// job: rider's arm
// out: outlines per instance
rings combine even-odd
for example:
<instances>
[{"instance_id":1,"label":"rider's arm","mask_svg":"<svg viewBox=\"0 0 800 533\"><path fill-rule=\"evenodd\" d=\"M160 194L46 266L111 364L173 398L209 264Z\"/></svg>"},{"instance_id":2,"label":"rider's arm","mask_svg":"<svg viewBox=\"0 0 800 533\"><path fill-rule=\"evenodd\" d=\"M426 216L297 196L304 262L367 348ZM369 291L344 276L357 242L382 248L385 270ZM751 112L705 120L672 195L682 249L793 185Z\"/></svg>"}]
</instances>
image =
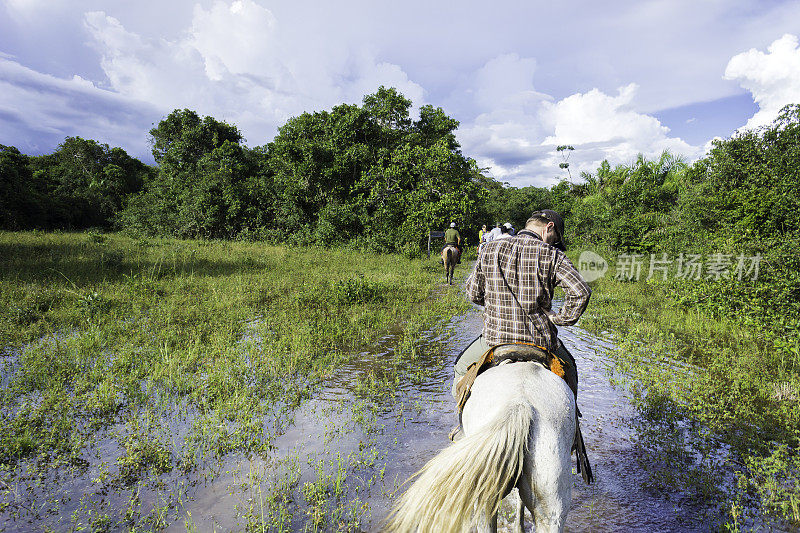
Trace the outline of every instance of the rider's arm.
<instances>
[{"instance_id":1,"label":"rider's arm","mask_svg":"<svg viewBox=\"0 0 800 533\"><path fill-rule=\"evenodd\" d=\"M466 293L469 299L476 304L480 305L484 305L485 287L485 277L481 267L481 258L479 257L475 264L474 270L467 280L466 285Z\"/></svg>"},{"instance_id":2,"label":"rider's arm","mask_svg":"<svg viewBox=\"0 0 800 533\"><path fill-rule=\"evenodd\" d=\"M565 299L561 308L557 314L550 315L551 322L556 325L560 325L569 326L575 324L587 307L591 293L591 289L574 266L565 255L559 253L560 261L558 258L555 271L556 284L563 288L565 292Z\"/></svg>"}]
</instances>

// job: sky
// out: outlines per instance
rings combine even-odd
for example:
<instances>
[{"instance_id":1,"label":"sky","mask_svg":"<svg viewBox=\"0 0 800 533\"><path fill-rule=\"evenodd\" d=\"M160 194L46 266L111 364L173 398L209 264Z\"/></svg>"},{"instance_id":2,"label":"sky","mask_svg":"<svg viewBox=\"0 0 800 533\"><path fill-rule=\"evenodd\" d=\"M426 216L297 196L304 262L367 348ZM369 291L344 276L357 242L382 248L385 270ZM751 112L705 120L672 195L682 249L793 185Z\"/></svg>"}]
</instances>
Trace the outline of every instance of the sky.
<instances>
[{"instance_id":1,"label":"sky","mask_svg":"<svg viewBox=\"0 0 800 533\"><path fill-rule=\"evenodd\" d=\"M249 147L267 144L290 117L347 103L358 104L381 85L396 88L413 102L412 119L422 105L431 104L461 122L456 134L464 154L473 158L491 177L514 186L550 186L568 177L556 146L568 143L571 180L578 182L580 172L594 172L604 158L614 165L632 163L640 153L652 159L666 149L690 162L705 155L713 138L728 138L738 130L768 125L786 103L800 103L800 0L617 0L613 2L532 0L459 1L303 0L0 0L0 143L30 154L52 153L65 137L76 135L123 148L130 154L152 164L147 132L173 110L187 108L239 126Z\"/></svg>"}]
</instances>

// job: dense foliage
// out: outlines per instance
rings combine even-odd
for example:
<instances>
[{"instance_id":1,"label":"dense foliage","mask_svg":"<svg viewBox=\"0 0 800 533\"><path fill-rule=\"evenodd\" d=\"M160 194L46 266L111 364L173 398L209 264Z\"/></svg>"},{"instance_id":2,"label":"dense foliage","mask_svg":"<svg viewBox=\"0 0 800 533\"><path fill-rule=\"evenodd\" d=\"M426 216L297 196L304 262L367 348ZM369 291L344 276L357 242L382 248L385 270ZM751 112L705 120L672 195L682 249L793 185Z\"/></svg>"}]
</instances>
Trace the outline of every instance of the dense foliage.
<instances>
[{"instance_id":1,"label":"dense foliage","mask_svg":"<svg viewBox=\"0 0 800 533\"><path fill-rule=\"evenodd\" d=\"M121 209L124 199L140 190L150 171L146 165L128 155L124 150L77 137L68 137L53 154L32 157L22 154L15 148L0 145L0 229L62 229L110 226L113 216Z\"/></svg>"},{"instance_id":2,"label":"dense foliage","mask_svg":"<svg viewBox=\"0 0 800 533\"><path fill-rule=\"evenodd\" d=\"M772 125L759 131L745 131L725 140L716 140L707 156L690 166L677 157L665 152L658 160L650 161L641 156L632 164L613 168L605 161L595 174L584 174L584 181L577 186L564 182L550 190L557 208L566 214L569 240L588 246L628 253L677 255L696 253L706 258L716 253L730 258L761 255L759 275L753 283L738 283L724 289L717 295L704 294L701 304L708 306L722 306L715 312L724 314L743 313L760 320L783 323L787 317L800 317L800 263L795 252L800 246L800 192L796 186L800 181L800 105L786 107ZM559 188L567 194L556 194Z\"/></svg>"},{"instance_id":3,"label":"dense foliage","mask_svg":"<svg viewBox=\"0 0 800 533\"><path fill-rule=\"evenodd\" d=\"M654 162L640 157L635 163L611 168L606 162L579 185L559 185L568 194L556 196L556 208L567 213L569 238L608 257L640 257L644 267L639 283L600 284L592 319L598 329L611 329L622 334L620 358L635 369L648 422L646 442L654 443L654 422L663 422L680 441L702 457L715 481L710 485L723 487L726 481L715 478L721 441L737 463L736 484L726 492L729 525L738 529L748 502L800 524L800 325L800 219L797 215L800 205L800 105L786 106L773 124L757 131L740 132L728 139L715 141L706 157L689 166L667 152ZM671 354L697 366L697 371L687 374L653 364L654 354ZM649 261L665 256L671 260L669 275L645 280ZM678 276L677 258L695 255L702 270L691 276ZM746 258L746 272L737 271L737 258ZM681 432L674 429L686 421L688 430Z\"/></svg>"},{"instance_id":4,"label":"dense foliage","mask_svg":"<svg viewBox=\"0 0 800 533\"><path fill-rule=\"evenodd\" d=\"M410 119L411 102L393 89L380 88L375 94L364 97L363 106L341 104L328 111L305 113L286 122L272 142L252 150L244 146L238 128L186 110L173 112L150 132L158 171L141 195L134 196L119 218L121 226L150 234L186 237L255 238L300 244L348 245L379 250L417 249L430 230L441 228L451 221L473 225L485 195L475 163L461 154L454 132L459 124L440 109L423 105L417 122Z\"/></svg>"},{"instance_id":5,"label":"dense foliage","mask_svg":"<svg viewBox=\"0 0 800 533\"><path fill-rule=\"evenodd\" d=\"M376 93L364 97L362 106L343 104L326 111L302 114L285 122L271 143L253 148L246 147L238 127L186 109L173 111L148 133L156 166L150 167L128 156L123 150L76 137L67 138L54 154L28 157L12 147L0 147L0 229L49 229L116 228L151 236L264 240L277 243L329 245L347 245L355 248L418 253L429 232L456 222L467 241L475 243L480 225L509 222L521 228L531 211L554 204L554 194L542 187L508 187L484 175L472 159L464 156L454 134L459 124L439 107L421 106L417 121L410 117L412 102L392 88L380 87ZM563 186L555 192L568 193Z\"/></svg>"}]
</instances>

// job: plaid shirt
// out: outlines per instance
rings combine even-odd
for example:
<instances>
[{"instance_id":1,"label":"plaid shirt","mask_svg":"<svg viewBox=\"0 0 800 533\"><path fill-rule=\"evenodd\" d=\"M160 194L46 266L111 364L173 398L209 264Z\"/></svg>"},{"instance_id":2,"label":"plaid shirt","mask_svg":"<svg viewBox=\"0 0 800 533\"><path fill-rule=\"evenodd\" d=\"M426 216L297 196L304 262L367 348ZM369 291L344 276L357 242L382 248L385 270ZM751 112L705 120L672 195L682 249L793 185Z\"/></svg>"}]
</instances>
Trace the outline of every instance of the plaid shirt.
<instances>
[{"instance_id":1,"label":"plaid shirt","mask_svg":"<svg viewBox=\"0 0 800 533\"><path fill-rule=\"evenodd\" d=\"M533 232L524 229L512 238L491 241L484 244L473 272L467 281L467 295L475 303L485 307L483 336L490 346L507 343L526 342L542 346L552 351L557 349L557 325L572 325L577 321L587 306L591 293L589 286L563 252L545 243ZM558 285L562 287L567 295L559 313L549 319L545 311L550 311L554 289Z\"/></svg>"}]
</instances>

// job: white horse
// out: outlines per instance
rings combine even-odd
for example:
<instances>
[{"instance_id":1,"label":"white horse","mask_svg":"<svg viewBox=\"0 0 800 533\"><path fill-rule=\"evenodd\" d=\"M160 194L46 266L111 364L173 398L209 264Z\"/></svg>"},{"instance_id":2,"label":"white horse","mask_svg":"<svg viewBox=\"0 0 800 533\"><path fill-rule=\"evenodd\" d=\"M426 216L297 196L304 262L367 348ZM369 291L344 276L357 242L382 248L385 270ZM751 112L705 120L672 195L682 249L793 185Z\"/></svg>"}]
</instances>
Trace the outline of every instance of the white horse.
<instances>
[{"instance_id":1,"label":"white horse","mask_svg":"<svg viewBox=\"0 0 800 533\"><path fill-rule=\"evenodd\" d=\"M464 436L434 457L415 475L417 479L396 504L386 523L388 531L431 533L461 533L477 526L479 532L496 532L498 511L502 500L514 487L518 487L520 498L515 525L521 532L524 522L522 504L533 514L537 533L562 531L571 503L571 449L575 435L576 407L573 394L563 380L537 362L517 362L488 369L475 380L463 412Z\"/></svg>"}]
</instances>

